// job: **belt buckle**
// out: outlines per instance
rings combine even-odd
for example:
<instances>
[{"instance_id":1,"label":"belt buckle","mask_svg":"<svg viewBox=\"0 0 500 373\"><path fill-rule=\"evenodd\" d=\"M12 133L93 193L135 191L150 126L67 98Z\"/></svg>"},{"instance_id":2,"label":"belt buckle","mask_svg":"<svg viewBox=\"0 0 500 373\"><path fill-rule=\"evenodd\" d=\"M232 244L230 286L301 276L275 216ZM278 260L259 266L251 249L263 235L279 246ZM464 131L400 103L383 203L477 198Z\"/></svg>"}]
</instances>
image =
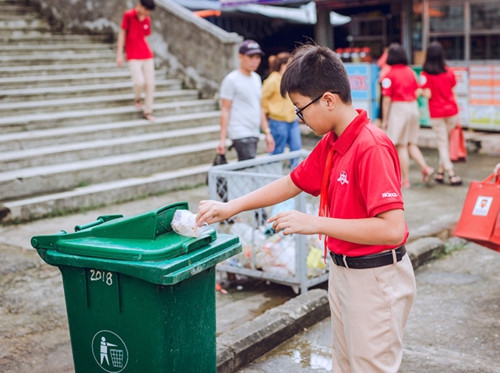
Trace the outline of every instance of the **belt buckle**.
<instances>
[{"instance_id":1,"label":"belt buckle","mask_svg":"<svg viewBox=\"0 0 500 373\"><path fill-rule=\"evenodd\" d=\"M350 268L347 261L347 257L346 255L342 255L342 260L345 267L346 268Z\"/></svg>"},{"instance_id":2,"label":"belt buckle","mask_svg":"<svg viewBox=\"0 0 500 373\"><path fill-rule=\"evenodd\" d=\"M398 263L398 260L396 250L399 248L396 248L391 250L392 254L392 258L393 260L392 264Z\"/></svg>"}]
</instances>

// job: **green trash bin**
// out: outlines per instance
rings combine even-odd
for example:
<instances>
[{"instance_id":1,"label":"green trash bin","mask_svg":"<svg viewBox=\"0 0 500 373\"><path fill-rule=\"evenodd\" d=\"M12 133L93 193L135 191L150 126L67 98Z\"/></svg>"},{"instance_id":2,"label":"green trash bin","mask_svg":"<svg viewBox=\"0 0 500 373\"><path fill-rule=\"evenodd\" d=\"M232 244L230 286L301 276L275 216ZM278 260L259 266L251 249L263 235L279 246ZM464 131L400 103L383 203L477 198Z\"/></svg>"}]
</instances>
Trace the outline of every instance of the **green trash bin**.
<instances>
[{"instance_id":1,"label":"green trash bin","mask_svg":"<svg viewBox=\"0 0 500 373\"><path fill-rule=\"evenodd\" d=\"M184 373L199 372L216 372L215 268L216 264L240 252L242 247L237 236L219 235L210 227L200 239L181 236L173 231L170 224L176 209L188 209L187 202L179 202L154 211L128 218L118 215L101 216L94 222L87 225L75 227L75 233L62 232L54 235L33 236L31 243L45 262L58 267L62 274L75 371L83 373L100 372L129 372L133 373L172 372Z\"/></svg>"}]
</instances>

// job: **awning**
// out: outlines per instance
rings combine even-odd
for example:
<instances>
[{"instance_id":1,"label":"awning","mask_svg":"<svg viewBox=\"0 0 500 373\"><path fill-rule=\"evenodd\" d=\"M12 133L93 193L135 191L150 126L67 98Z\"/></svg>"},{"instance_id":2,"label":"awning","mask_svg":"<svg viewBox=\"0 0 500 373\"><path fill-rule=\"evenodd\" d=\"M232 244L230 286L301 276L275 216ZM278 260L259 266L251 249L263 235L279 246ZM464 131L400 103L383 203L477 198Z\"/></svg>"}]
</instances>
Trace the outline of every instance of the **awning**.
<instances>
[{"instance_id":1,"label":"awning","mask_svg":"<svg viewBox=\"0 0 500 373\"><path fill-rule=\"evenodd\" d=\"M267 0L258 1L256 0L222 0L218 1L204 0L174 0L179 4L193 11L198 15L202 17L217 16L221 14L239 12L264 15L265 17L283 19L291 22L305 24L316 24L317 20L316 5L314 1L311 1L298 7L262 5L261 3L297 3L296 0L285 1ZM351 18L332 11L330 14L330 22L332 26L339 26L350 22ZM230 2L232 4L238 3L238 6L229 6Z\"/></svg>"}]
</instances>

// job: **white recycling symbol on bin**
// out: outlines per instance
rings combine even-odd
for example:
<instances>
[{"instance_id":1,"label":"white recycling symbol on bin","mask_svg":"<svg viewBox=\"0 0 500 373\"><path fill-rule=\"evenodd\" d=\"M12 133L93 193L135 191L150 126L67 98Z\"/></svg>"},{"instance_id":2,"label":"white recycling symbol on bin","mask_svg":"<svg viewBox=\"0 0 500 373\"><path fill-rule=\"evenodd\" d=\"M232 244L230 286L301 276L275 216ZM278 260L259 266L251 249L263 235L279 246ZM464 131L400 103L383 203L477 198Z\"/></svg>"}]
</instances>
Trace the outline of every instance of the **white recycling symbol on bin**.
<instances>
[{"instance_id":1,"label":"white recycling symbol on bin","mask_svg":"<svg viewBox=\"0 0 500 373\"><path fill-rule=\"evenodd\" d=\"M95 334L92 340L92 351L94 359L101 369L110 373L118 373L125 369L128 362L128 350L123 340L114 332L107 330L101 330Z\"/></svg>"}]
</instances>

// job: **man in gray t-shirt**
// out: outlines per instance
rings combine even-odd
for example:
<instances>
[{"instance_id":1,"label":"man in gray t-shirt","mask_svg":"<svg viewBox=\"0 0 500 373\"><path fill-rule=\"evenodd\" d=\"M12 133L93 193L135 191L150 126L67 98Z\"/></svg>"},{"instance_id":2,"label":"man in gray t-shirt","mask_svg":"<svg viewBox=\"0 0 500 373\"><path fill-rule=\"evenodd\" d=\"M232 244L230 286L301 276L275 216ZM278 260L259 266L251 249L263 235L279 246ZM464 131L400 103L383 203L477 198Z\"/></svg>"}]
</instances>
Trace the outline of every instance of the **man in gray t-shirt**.
<instances>
[{"instance_id":1,"label":"man in gray t-shirt","mask_svg":"<svg viewBox=\"0 0 500 373\"><path fill-rule=\"evenodd\" d=\"M266 151L271 152L274 148L274 141L261 106L261 92L262 84L260 76L255 72L260 64L263 53L258 43L252 40L245 40L240 46L238 55L241 66L227 75L222 82L220 90L221 106L220 129L220 141L217 147L217 153L225 154L226 136L232 140L232 146L236 149L238 156L238 161L255 158L257 150L257 145L261 128L266 137Z\"/></svg>"}]
</instances>

